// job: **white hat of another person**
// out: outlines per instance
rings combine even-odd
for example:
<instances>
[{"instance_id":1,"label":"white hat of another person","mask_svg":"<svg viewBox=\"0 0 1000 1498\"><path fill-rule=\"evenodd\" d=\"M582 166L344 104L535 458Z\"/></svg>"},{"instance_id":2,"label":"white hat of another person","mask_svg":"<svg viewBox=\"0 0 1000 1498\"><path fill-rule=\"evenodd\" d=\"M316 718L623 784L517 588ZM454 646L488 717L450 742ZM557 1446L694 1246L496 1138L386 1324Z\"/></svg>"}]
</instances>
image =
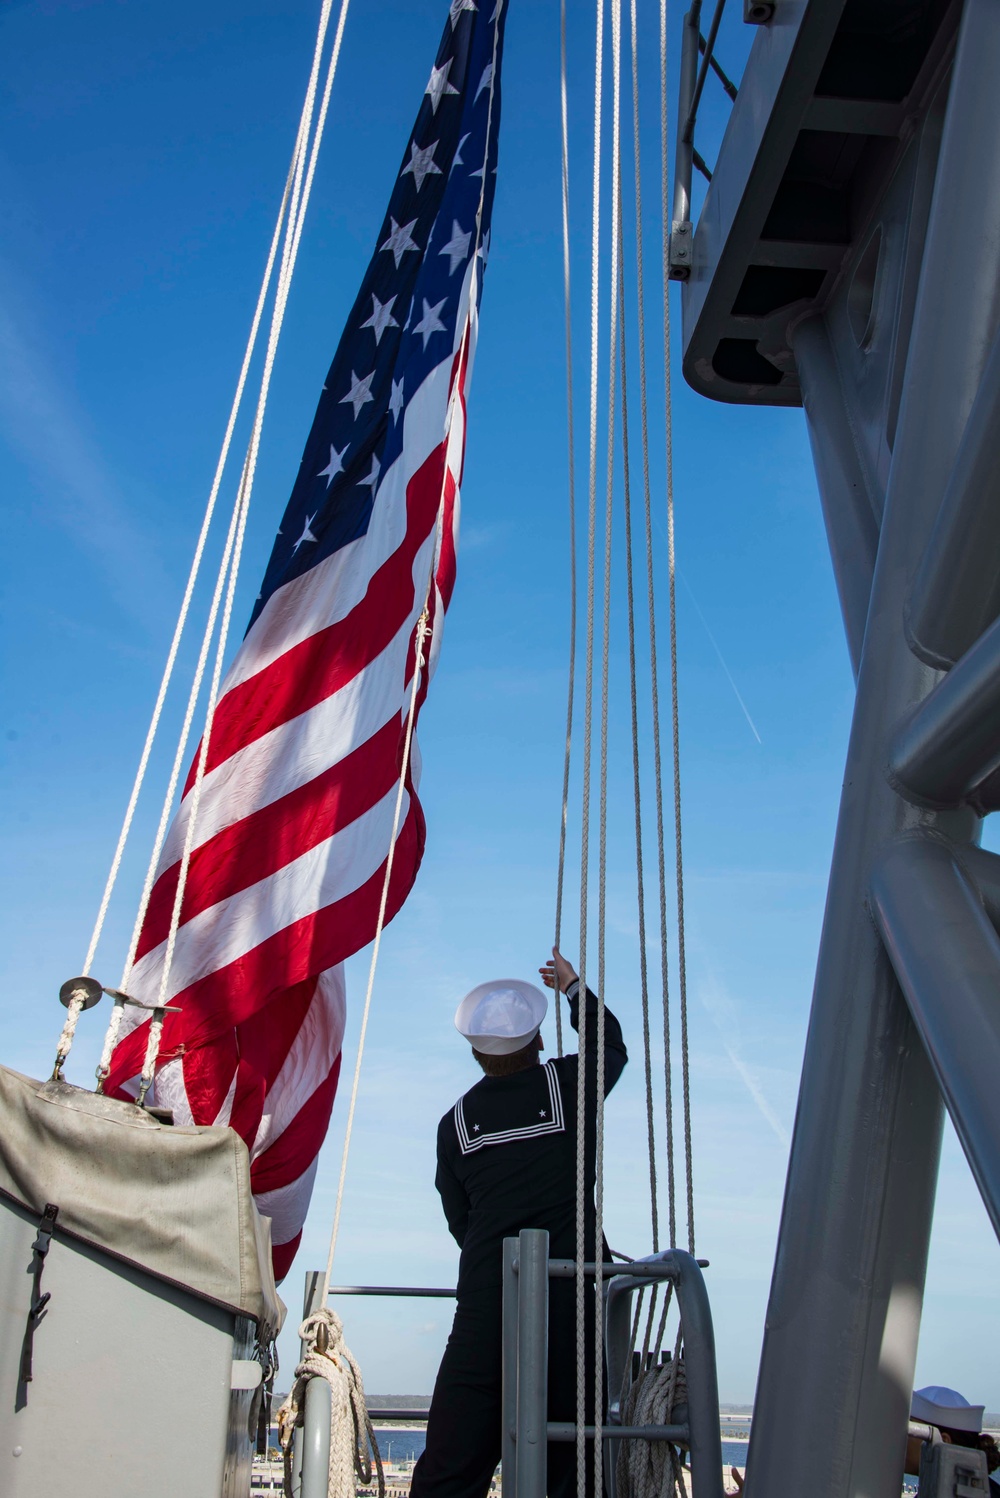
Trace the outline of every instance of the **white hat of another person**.
<instances>
[{"instance_id":1,"label":"white hat of another person","mask_svg":"<svg viewBox=\"0 0 1000 1498\"><path fill-rule=\"evenodd\" d=\"M982 1429L984 1405L973 1406L956 1390L943 1386L929 1386L913 1392L910 1415L912 1419L948 1429L960 1430L978 1434Z\"/></svg>"},{"instance_id":2,"label":"white hat of another person","mask_svg":"<svg viewBox=\"0 0 1000 1498\"><path fill-rule=\"evenodd\" d=\"M544 992L529 983L511 979L499 979L479 985L464 997L457 1009L454 1022L457 1029L477 1051L489 1055L509 1055L525 1047L538 1032L547 1012L548 1000Z\"/></svg>"}]
</instances>

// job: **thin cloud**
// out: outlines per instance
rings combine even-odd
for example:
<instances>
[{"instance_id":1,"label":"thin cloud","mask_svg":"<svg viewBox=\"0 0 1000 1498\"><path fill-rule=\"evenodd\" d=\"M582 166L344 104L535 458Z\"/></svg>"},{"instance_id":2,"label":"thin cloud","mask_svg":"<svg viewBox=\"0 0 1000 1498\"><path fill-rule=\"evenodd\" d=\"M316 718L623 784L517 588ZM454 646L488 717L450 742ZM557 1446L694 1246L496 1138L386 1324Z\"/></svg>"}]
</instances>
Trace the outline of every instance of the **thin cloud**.
<instances>
[{"instance_id":1,"label":"thin cloud","mask_svg":"<svg viewBox=\"0 0 1000 1498\"><path fill-rule=\"evenodd\" d=\"M15 301L8 276L0 272L0 425L10 448L37 480L45 495L43 521L59 526L88 557L103 578L104 587L128 616L146 628L166 610L175 591L155 556L155 546L141 530L103 458L71 393L65 389L25 314L17 322L11 309Z\"/></svg>"},{"instance_id":2,"label":"thin cloud","mask_svg":"<svg viewBox=\"0 0 1000 1498\"><path fill-rule=\"evenodd\" d=\"M699 982L697 993L720 1037L725 1053L742 1081L759 1112L786 1150L790 1147L790 1137L786 1128L765 1095L753 1070L741 1053L740 1024L736 1005L721 983L713 974Z\"/></svg>"}]
</instances>

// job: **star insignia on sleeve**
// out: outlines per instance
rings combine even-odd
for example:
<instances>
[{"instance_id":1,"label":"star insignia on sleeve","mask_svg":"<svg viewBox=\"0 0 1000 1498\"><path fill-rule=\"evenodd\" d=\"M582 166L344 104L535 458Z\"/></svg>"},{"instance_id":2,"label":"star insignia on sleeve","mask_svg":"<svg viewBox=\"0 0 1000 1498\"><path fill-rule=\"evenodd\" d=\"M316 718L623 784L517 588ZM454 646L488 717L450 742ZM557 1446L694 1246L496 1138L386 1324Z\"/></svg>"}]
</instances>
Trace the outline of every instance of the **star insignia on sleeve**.
<instances>
[{"instance_id":1,"label":"star insignia on sleeve","mask_svg":"<svg viewBox=\"0 0 1000 1498\"><path fill-rule=\"evenodd\" d=\"M432 307L424 297L423 300L423 315L419 322L415 323L412 330L415 334L420 333L423 339L423 346L425 350L430 337L433 333L446 331L445 325L441 320L439 315L448 298L444 298Z\"/></svg>"},{"instance_id":2,"label":"star insignia on sleeve","mask_svg":"<svg viewBox=\"0 0 1000 1498\"><path fill-rule=\"evenodd\" d=\"M361 328L373 328L377 346L386 327L399 327L398 321L391 314L393 305L396 299L395 295L391 297L384 303L380 302L376 295L372 293L373 308L370 317L361 324Z\"/></svg>"},{"instance_id":3,"label":"star insignia on sleeve","mask_svg":"<svg viewBox=\"0 0 1000 1498\"><path fill-rule=\"evenodd\" d=\"M546 1110L543 1109L539 1111L539 1116L544 1119L547 1115Z\"/></svg>"},{"instance_id":4,"label":"star insignia on sleeve","mask_svg":"<svg viewBox=\"0 0 1000 1498\"><path fill-rule=\"evenodd\" d=\"M432 105L432 112L436 115L441 99L444 95L457 95L459 91L447 80L454 58L450 58L440 67L434 66L425 93L430 96Z\"/></svg>"},{"instance_id":5,"label":"star insignia on sleeve","mask_svg":"<svg viewBox=\"0 0 1000 1498\"><path fill-rule=\"evenodd\" d=\"M473 1132L479 1132L480 1130L480 1125L477 1124L473 1126Z\"/></svg>"},{"instance_id":6,"label":"star insignia on sleeve","mask_svg":"<svg viewBox=\"0 0 1000 1498\"><path fill-rule=\"evenodd\" d=\"M449 275L454 274L455 270L463 263L467 256L472 232L463 233L457 220L453 220L452 238L438 253L450 255Z\"/></svg>"},{"instance_id":7,"label":"star insignia on sleeve","mask_svg":"<svg viewBox=\"0 0 1000 1498\"><path fill-rule=\"evenodd\" d=\"M441 170L434 162L433 157L439 142L436 141L423 148L419 148L414 141L410 142L411 159L403 169L400 175L413 174L416 188L419 193L427 176L433 174L442 175Z\"/></svg>"},{"instance_id":8,"label":"star insignia on sleeve","mask_svg":"<svg viewBox=\"0 0 1000 1498\"><path fill-rule=\"evenodd\" d=\"M408 251L419 251L419 247L412 238L411 233L416 224L417 220L412 220L408 224L401 226L390 216L391 232L387 239L380 247L380 251L390 250L393 254L396 267L398 270L403 254Z\"/></svg>"},{"instance_id":9,"label":"star insignia on sleeve","mask_svg":"<svg viewBox=\"0 0 1000 1498\"><path fill-rule=\"evenodd\" d=\"M352 369L351 376L351 386L347 394L339 400L341 404L352 403L355 421L363 405L374 400L370 392L370 388L374 375L374 370L367 376L359 380L356 374Z\"/></svg>"},{"instance_id":10,"label":"star insignia on sleeve","mask_svg":"<svg viewBox=\"0 0 1000 1498\"><path fill-rule=\"evenodd\" d=\"M343 459L348 450L348 445L339 453L331 442L330 447L330 459L327 467L319 472L317 476L326 478L328 490L334 477L343 472Z\"/></svg>"}]
</instances>

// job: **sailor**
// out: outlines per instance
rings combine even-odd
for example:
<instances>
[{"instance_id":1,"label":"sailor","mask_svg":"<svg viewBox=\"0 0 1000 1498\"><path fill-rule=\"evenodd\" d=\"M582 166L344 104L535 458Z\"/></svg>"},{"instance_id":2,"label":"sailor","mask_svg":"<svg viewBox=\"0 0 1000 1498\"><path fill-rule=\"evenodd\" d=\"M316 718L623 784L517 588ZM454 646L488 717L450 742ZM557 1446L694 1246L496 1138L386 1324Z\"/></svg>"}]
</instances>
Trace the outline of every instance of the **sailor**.
<instances>
[{"instance_id":1,"label":"sailor","mask_svg":"<svg viewBox=\"0 0 1000 1498\"><path fill-rule=\"evenodd\" d=\"M1000 1451L994 1438L982 1431L984 1405L971 1405L957 1390L942 1386L928 1386L913 1392L911 1404L911 1421L936 1428L943 1442L983 1451L987 1462L987 1471L991 1473L1000 1467ZM919 1476L923 1435L911 1428L908 1438L905 1473ZM989 1498L1000 1498L1000 1483L989 1477Z\"/></svg>"},{"instance_id":2,"label":"sailor","mask_svg":"<svg viewBox=\"0 0 1000 1498\"><path fill-rule=\"evenodd\" d=\"M436 1382L428 1420L426 1447L414 1470L410 1498L485 1498L501 1453L501 1332L503 1240L525 1228L547 1229L551 1257L576 1258L576 1162L578 1054L541 1062L541 1025L548 1007L545 994L529 983L505 979L477 986L459 1005L454 1025L469 1042L485 1075L442 1119L438 1128L436 1183L450 1230L461 1248L456 1315ZM575 1283L565 1280L550 1283L549 1372L549 1419L571 1421L576 1419ZM596 1228L594 1197L597 1105L597 999L586 990L585 1075L585 1243L594 1244ZM548 1498L576 1498L576 1455L574 1443L550 1443L548 1450ZM579 1030L580 978L555 947L552 960L539 970L545 986L566 993L572 1028ZM628 1059L619 1024L604 1008L605 1095L615 1085ZM586 1326L593 1326L592 1288ZM593 1367L592 1347L586 1365Z\"/></svg>"}]
</instances>

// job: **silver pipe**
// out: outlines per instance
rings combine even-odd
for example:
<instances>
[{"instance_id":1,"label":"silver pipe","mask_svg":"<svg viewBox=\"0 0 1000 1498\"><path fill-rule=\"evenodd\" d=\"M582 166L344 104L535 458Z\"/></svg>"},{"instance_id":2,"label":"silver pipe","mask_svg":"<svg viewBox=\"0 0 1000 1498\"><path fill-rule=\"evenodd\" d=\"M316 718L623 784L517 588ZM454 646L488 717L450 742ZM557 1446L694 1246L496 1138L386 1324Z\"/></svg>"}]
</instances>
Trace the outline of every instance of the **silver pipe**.
<instances>
[{"instance_id":1,"label":"silver pipe","mask_svg":"<svg viewBox=\"0 0 1000 1498\"><path fill-rule=\"evenodd\" d=\"M690 114L698 72L701 0L695 0L690 9L684 16L681 48L677 138L676 142L673 208L673 224L690 222L693 157L693 138L685 139L685 130Z\"/></svg>"},{"instance_id":2,"label":"silver pipe","mask_svg":"<svg viewBox=\"0 0 1000 1498\"><path fill-rule=\"evenodd\" d=\"M891 782L907 797L927 806L952 807L975 799L975 788L1000 765L1000 740L996 731L1000 708L1000 620L996 621L930 694L897 733L891 747L888 771Z\"/></svg>"},{"instance_id":3,"label":"silver pipe","mask_svg":"<svg viewBox=\"0 0 1000 1498\"><path fill-rule=\"evenodd\" d=\"M519 1284L515 1265L518 1254L518 1239L510 1236L503 1241L502 1292L502 1329L501 1466L504 1491L508 1498L517 1498L516 1439L517 1409L518 1300Z\"/></svg>"},{"instance_id":4,"label":"silver pipe","mask_svg":"<svg viewBox=\"0 0 1000 1498\"><path fill-rule=\"evenodd\" d=\"M951 849L942 841L912 836L887 847L874 867L871 907L938 1083L994 1227L1000 1236L1000 1004L1000 940L979 896Z\"/></svg>"},{"instance_id":5,"label":"silver pipe","mask_svg":"<svg viewBox=\"0 0 1000 1498\"><path fill-rule=\"evenodd\" d=\"M921 658L933 665L946 667L957 661L1000 614L1000 568L996 565L1000 544L1000 335L996 336L942 504L908 604L906 623L911 646Z\"/></svg>"},{"instance_id":6,"label":"silver pipe","mask_svg":"<svg viewBox=\"0 0 1000 1498\"><path fill-rule=\"evenodd\" d=\"M517 1419L515 1465L517 1498L545 1498L547 1469L548 1271L549 1232L539 1229L524 1229L519 1233L518 1250L517 1384L516 1397Z\"/></svg>"}]
</instances>

